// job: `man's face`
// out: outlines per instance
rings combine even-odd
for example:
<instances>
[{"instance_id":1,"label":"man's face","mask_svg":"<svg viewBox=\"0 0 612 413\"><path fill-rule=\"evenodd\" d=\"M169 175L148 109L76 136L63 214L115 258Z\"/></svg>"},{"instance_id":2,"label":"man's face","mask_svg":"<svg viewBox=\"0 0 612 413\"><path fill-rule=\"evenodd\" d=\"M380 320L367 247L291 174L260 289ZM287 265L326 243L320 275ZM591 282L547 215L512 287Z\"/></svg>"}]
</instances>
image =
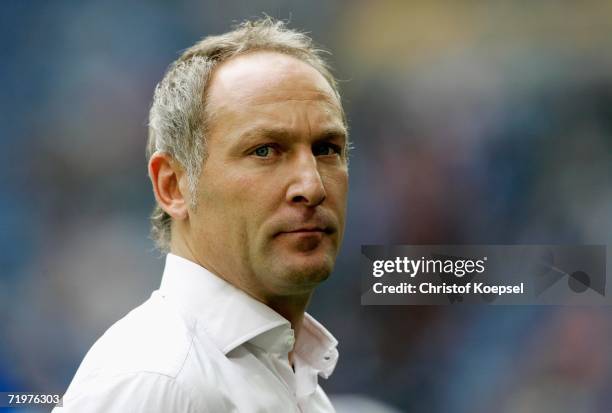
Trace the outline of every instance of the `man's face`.
<instances>
[{"instance_id":1,"label":"man's face","mask_svg":"<svg viewBox=\"0 0 612 413\"><path fill-rule=\"evenodd\" d=\"M208 113L210 117L208 139L208 156L198 183L197 208L189 214L192 252L203 266L227 279L238 280L242 288L259 298L306 293L328 276L333 266L343 235L348 184L346 134L338 101L324 77L308 64L280 53L259 51L234 58L215 69L208 91Z\"/></svg>"}]
</instances>

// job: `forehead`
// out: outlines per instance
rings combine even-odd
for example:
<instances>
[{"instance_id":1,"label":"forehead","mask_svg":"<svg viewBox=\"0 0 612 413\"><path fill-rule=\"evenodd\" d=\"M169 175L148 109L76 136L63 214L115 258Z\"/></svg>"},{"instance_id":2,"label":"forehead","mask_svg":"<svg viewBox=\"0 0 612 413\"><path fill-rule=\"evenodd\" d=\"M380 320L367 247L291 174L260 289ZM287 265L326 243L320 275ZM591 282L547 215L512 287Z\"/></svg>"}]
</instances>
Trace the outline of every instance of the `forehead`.
<instances>
[{"instance_id":1,"label":"forehead","mask_svg":"<svg viewBox=\"0 0 612 413\"><path fill-rule=\"evenodd\" d=\"M308 64L294 57L277 52L265 51L257 51L233 58L217 67L212 76L207 93L207 105L208 113L214 117L221 112L233 112L245 110L255 107L286 102L314 102L326 105L330 111L341 117L340 103L326 79L314 68Z\"/></svg>"}]
</instances>

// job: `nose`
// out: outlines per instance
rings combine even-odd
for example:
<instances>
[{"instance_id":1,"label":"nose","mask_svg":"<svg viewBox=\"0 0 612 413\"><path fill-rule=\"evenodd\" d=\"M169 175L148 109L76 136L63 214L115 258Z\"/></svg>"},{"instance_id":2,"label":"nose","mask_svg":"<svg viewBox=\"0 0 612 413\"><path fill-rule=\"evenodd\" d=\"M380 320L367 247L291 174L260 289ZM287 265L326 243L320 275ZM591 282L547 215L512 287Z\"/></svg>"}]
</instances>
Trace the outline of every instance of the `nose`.
<instances>
[{"instance_id":1,"label":"nose","mask_svg":"<svg viewBox=\"0 0 612 413\"><path fill-rule=\"evenodd\" d=\"M326 192L317 165L316 157L310 152L299 155L297 160L291 167L291 181L286 194L287 202L294 204L302 204L309 207L314 207L322 203L326 197Z\"/></svg>"}]
</instances>

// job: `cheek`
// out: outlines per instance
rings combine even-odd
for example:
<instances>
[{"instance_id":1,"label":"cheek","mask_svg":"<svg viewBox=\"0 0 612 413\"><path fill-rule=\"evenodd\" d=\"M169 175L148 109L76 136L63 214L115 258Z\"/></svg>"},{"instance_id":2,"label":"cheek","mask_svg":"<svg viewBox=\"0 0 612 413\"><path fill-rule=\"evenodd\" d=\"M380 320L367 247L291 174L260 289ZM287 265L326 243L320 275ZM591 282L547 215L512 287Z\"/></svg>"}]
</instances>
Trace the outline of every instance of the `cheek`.
<instances>
[{"instance_id":1,"label":"cheek","mask_svg":"<svg viewBox=\"0 0 612 413\"><path fill-rule=\"evenodd\" d=\"M248 214L248 194L250 186L247 179L239 179L226 175L222 177L216 177L215 181L208 184L204 181L201 186L202 190L200 198L202 202L198 205L197 214L198 223L196 224L205 240L219 255L227 254L228 249L241 256L244 246L248 244L247 218Z\"/></svg>"},{"instance_id":2,"label":"cheek","mask_svg":"<svg viewBox=\"0 0 612 413\"><path fill-rule=\"evenodd\" d=\"M346 201L348 190L348 174L346 170L336 170L332 171L322 172L321 175L328 197L331 198L338 207L344 207Z\"/></svg>"},{"instance_id":3,"label":"cheek","mask_svg":"<svg viewBox=\"0 0 612 413\"><path fill-rule=\"evenodd\" d=\"M217 195L217 205L221 212L227 216L228 224L242 232L241 237L246 237L248 232L256 231L269 214L274 211L275 200L275 196L278 192L278 185L265 177L258 174L233 172L226 175L223 180L219 181L218 189L215 191Z\"/></svg>"},{"instance_id":4,"label":"cheek","mask_svg":"<svg viewBox=\"0 0 612 413\"><path fill-rule=\"evenodd\" d=\"M340 229L339 240L341 242L344 230L345 220L348 189L348 172L335 171L334 173L330 173L322 177L326 190L327 197L326 202L329 209L335 214Z\"/></svg>"},{"instance_id":5,"label":"cheek","mask_svg":"<svg viewBox=\"0 0 612 413\"><path fill-rule=\"evenodd\" d=\"M240 174L230 175L226 183L226 190L230 199L228 200L247 216L256 212L265 202L266 197L271 189L266 187L266 180L256 175Z\"/></svg>"}]
</instances>

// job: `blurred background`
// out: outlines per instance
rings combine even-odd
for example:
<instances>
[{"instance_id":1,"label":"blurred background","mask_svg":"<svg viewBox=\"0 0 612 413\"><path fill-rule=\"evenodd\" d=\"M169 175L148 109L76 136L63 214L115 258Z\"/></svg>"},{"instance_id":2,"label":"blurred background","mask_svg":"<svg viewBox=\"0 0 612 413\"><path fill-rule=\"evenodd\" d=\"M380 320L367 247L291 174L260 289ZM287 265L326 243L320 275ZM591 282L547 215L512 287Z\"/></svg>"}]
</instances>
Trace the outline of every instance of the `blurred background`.
<instances>
[{"instance_id":1,"label":"blurred background","mask_svg":"<svg viewBox=\"0 0 612 413\"><path fill-rule=\"evenodd\" d=\"M86 351L110 325L147 298L158 287L163 263L148 237L148 215L154 201L147 177L144 151L147 114L154 86L180 51L206 35L226 31L234 22L267 14L290 21L291 27L306 31L333 54L329 58L340 80L354 144L347 230L334 275L316 293L310 311L340 339L340 361L333 376L322 384L342 412L612 412L612 309L604 307L361 307L358 261L362 244L530 244L612 244L612 48L612 3L607 1L333 1L227 0L46 2L5 0L0 9L0 136L3 145L0 167L0 391L64 392Z\"/></svg>"}]
</instances>

